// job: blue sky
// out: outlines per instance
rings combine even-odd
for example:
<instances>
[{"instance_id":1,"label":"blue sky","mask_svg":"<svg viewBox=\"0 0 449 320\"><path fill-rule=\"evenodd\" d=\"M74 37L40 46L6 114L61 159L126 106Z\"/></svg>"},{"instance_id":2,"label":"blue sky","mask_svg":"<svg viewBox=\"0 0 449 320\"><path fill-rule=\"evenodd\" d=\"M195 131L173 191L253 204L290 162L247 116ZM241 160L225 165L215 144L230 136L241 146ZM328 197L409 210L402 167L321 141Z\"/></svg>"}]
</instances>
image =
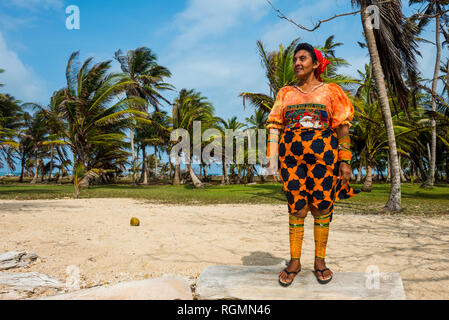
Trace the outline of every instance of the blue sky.
<instances>
[{"instance_id":1,"label":"blue sky","mask_svg":"<svg viewBox=\"0 0 449 320\"><path fill-rule=\"evenodd\" d=\"M359 15L343 17L324 24L316 31L312 33L300 30L284 20L279 19L265 0L226 0L125 1L113 0L108 1L22 0L0 0L0 68L7 70L0 77L0 82L5 84L2 90L23 101L47 104L53 91L65 86L65 67L71 53L80 50L82 61L93 56L95 62L110 60L117 49L124 51L146 45L155 52L161 65L166 66L172 73L171 83L179 90L183 88L198 90L212 102L218 116L225 118L236 116L242 121L253 113L251 106L244 108L238 94L243 91L258 92L267 92L267 86L256 45L256 40L262 40L267 50L275 50L282 44L287 45L298 36L314 45L321 45L329 35L335 35L335 41L345 43L337 51L337 55L347 60L352 65L341 69L341 73L356 76L356 71L368 62L367 50L359 47L356 41L362 41L362 30ZM344 13L356 10L350 6L348 0L331 0L299 1L277 0L272 2L292 19L309 26L315 21L330 17L337 13ZM432 75L435 53L431 45L421 45L423 59L419 59L421 68L428 79ZM65 25L67 15L64 10L70 5L77 5L80 10L80 30L68 30ZM115 59L112 64L114 71L121 71ZM165 94L170 100L176 96L175 92ZM433 37L431 27L424 37Z\"/></svg>"}]
</instances>

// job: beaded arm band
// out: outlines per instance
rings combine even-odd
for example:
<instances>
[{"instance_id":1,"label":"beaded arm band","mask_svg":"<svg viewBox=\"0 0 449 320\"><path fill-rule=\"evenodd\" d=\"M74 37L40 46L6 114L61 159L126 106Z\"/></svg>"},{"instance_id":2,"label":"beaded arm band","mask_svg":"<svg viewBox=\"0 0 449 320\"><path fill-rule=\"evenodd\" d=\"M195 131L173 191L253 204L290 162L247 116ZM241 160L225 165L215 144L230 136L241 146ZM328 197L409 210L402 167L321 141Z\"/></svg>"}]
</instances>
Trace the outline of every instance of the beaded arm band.
<instances>
[{"instance_id":1,"label":"beaded arm band","mask_svg":"<svg viewBox=\"0 0 449 320\"><path fill-rule=\"evenodd\" d=\"M275 154L271 154L273 150L272 149L272 144L276 144L276 146L279 142L279 135L280 135L279 131L276 133L271 133L271 129L269 135L268 133L267 148L267 158L275 157L277 155Z\"/></svg>"},{"instance_id":2,"label":"beaded arm band","mask_svg":"<svg viewBox=\"0 0 449 320\"><path fill-rule=\"evenodd\" d=\"M338 139L338 145L339 143L338 150L338 155L339 161L344 162L348 164L350 164L351 159L352 157L352 153L350 149L351 143L349 135L344 135Z\"/></svg>"}]
</instances>

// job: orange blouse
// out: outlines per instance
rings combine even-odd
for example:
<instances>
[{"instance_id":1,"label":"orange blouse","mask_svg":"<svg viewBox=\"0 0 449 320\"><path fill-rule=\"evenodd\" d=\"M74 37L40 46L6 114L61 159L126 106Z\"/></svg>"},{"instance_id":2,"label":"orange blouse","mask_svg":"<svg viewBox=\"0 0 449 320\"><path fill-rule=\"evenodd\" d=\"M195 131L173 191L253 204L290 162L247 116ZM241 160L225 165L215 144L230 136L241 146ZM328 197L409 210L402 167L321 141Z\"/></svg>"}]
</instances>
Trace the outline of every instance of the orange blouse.
<instances>
[{"instance_id":1,"label":"orange blouse","mask_svg":"<svg viewBox=\"0 0 449 320\"><path fill-rule=\"evenodd\" d=\"M335 128L342 124L346 124L351 125L350 122L353 118L354 112L353 106L345 93L340 86L334 83L327 84L323 83L308 93L303 92L297 87L291 86L287 86L280 89L277 95L276 100L266 122L266 128L283 130L298 127L324 128L328 127Z\"/></svg>"}]
</instances>

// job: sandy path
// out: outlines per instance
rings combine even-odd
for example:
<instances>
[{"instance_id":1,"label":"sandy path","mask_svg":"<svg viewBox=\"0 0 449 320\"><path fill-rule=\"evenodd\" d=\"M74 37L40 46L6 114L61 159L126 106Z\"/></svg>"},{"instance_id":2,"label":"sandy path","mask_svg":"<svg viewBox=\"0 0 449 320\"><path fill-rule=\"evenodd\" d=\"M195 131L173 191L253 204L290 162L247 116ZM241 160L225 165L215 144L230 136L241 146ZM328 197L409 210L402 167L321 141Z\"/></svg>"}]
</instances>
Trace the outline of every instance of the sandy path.
<instances>
[{"instance_id":1,"label":"sandy path","mask_svg":"<svg viewBox=\"0 0 449 320\"><path fill-rule=\"evenodd\" d=\"M9 270L14 272L35 271L45 273L65 282L67 266L73 265L79 268L81 276L81 284L85 286L158 276L169 273L195 277L207 266L220 264L233 265L268 265L277 264L289 258L288 219L285 205L224 205L190 206L163 205L129 199L69 199L65 200L0 200L0 253L8 251L21 251L34 252L43 257L45 262L37 262L28 268ZM399 272L402 278L407 299L449 299L449 219L442 217L419 217L363 215L342 214L342 209L336 209L331 227L326 260L333 271L340 272L344 271L363 272L371 265L377 266L380 272ZM313 266L314 247L313 236L313 218L309 215L306 219L306 226L302 260L303 270L311 270ZM128 222L133 215L141 220L140 227L131 227Z\"/></svg>"}]
</instances>

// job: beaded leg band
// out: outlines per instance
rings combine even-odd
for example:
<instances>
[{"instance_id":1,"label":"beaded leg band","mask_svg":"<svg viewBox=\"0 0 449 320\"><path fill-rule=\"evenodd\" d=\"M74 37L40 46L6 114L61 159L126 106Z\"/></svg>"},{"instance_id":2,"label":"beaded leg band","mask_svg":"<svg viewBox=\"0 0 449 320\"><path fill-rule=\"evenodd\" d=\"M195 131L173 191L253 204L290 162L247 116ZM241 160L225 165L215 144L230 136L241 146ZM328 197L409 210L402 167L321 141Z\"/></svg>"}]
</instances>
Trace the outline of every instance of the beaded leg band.
<instances>
[{"instance_id":1,"label":"beaded leg band","mask_svg":"<svg viewBox=\"0 0 449 320\"><path fill-rule=\"evenodd\" d=\"M300 259L301 255L302 245L304 234L304 218L300 218L290 214L289 217L289 231L290 245L290 249L291 259Z\"/></svg>"},{"instance_id":2,"label":"beaded leg band","mask_svg":"<svg viewBox=\"0 0 449 320\"><path fill-rule=\"evenodd\" d=\"M315 251L315 257L321 258L325 259L326 248L328 239L330 219L331 215L331 211L329 213L318 217L314 217L314 229Z\"/></svg>"}]
</instances>

